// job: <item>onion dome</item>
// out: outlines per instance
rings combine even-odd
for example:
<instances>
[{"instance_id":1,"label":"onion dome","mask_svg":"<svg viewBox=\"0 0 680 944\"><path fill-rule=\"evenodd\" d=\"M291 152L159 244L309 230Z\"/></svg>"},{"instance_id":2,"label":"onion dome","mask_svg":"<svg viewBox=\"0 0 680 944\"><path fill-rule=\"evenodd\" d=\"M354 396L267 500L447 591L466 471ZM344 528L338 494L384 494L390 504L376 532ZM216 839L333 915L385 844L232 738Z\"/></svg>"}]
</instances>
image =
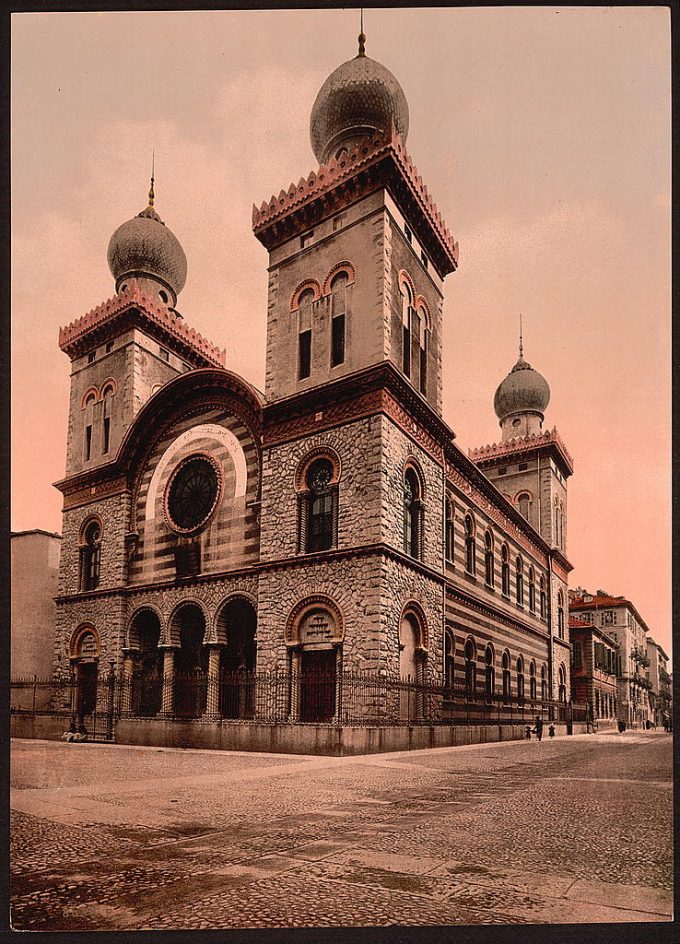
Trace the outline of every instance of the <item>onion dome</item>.
<instances>
[{"instance_id":1,"label":"onion dome","mask_svg":"<svg viewBox=\"0 0 680 944\"><path fill-rule=\"evenodd\" d=\"M510 372L497 388L494 399L494 409L501 423L510 415L527 412L540 414L541 418L550 400L550 388L544 377L524 360L521 346L519 359Z\"/></svg>"},{"instance_id":2,"label":"onion dome","mask_svg":"<svg viewBox=\"0 0 680 944\"><path fill-rule=\"evenodd\" d=\"M387 132L393 123L404 143L408 134L409 112L405 95L397 80L388 69L378 62L366 56L364 50L365 37L362 32L359 37L359 52L356 57L343 63L326 79L317 96L312 109L310 131L312 148L319 162L324 164L344 147L348 148L377 131Z\"/></svg>"},{"instance_id":3,"label":"onion dome","mask_svg":"<svg viewBox=\"0 0 680 944\"><path fill-rule=\"evenodd\" d=\"M173 296L173 303L186 282L187 262L185 254L177 238L161 219L154 207L153 177L152 176L148 206L136 216L119 226L110 239L107 256L110 270L115 280L117 292L125 277L151 278L168 288Z\"/></svg>"}]
</instances>

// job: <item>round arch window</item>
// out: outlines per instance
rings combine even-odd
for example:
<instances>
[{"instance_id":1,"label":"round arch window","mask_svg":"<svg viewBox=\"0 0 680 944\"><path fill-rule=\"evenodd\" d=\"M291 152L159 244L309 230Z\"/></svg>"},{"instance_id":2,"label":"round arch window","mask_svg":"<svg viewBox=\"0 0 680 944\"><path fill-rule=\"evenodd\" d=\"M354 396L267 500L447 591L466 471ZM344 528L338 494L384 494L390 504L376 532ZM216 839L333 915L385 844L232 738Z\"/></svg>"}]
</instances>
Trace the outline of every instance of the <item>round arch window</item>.
<instances>
[{"instance_id":1,"label":"round arch window","mask_svg":"<svg viewBox=\"0 0 680 944\"><path fill-rule=\"evenodd\" d=\"M173 529L182 533L191 533L197 531L208 523L220 499L222 483L219 470L215 463L206 456L199 455L187 458L174 471L167 486L165 504L168 522Z\"/></svg>"}]
</instances>

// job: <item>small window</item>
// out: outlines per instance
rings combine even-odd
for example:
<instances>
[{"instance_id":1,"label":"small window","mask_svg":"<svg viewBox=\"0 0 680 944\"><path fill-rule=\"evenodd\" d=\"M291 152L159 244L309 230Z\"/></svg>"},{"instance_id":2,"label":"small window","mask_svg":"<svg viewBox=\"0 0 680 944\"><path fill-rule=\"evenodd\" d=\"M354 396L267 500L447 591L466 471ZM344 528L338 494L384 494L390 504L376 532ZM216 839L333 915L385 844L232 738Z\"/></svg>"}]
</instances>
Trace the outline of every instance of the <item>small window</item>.
<instances>
[{"instance_id":1,"label":"small window","mask_svg":"<svg viewBox=\"0 0 680 944\"><path fill-rule=\"evenodd\" d=\"M429 265L429 261L427 256L426 256L424 252L421 252L421 260L423 267L427 270Z\"/></svg>"},{"instance_id":2,"label":"small window","mask_svg":"<svg viewBox=\"0 0 680 944\"><path fill-rule=\"evenodd\" d=\"M335 232L342 228L346 220L346 215L340 214L333 219L333 231Z\"/></svg>"},{"instance_id":3,"label":"small window","mask_svg":"<svg viewBox=\"0 0 680 944\"><path fill-rule=\"evenodd\" d=\"M95 362L96 358L96 350L88 352L87 357L87 364Z\"/></svg>"},{"instance_id":4,"label":"small window","mask_svg":"<svg viewBox=\"0 0 680 944\"><path fill-rule=\"evenodd\" d=\"M417 473L413 468L409 467L405 472L403 485L404 489L404 540L405 550L408 555L416 559L422 559L422 537L423 507L420 482Z\"/></svg>"},{"instance_id":5,"label":"small window","mask_svg":"<svg viewBox=\"0 0 680 944\"><path fill-rule=\"evenodd\" d=\"M167 304L169 299L167 294L164 290L160 290L159 292L159 296L161 300L164 304Z\"/></svg>"},{"instance_id":6,"label":"small window","mask_svg":"<svg viewBox=\"0 0 680 944\"><path fill-rule=\"evenodd\" d=\"M474 576L476 572L475 526L472 515L465 515L465 532L466 554L466 570L468 574Z\"/></svg>"},{"instance_id":7,"label":"small window","mask_svg":"<svg viewBox=\"0 0 680 944\"><path fill-rule=\"evenodd\" d=\"M518 466L519 471L523 471L527 470L528 466L528 464L526 463L520 463Z\"/></svg>"},{"instance_id":8,"label":"small window","mask_svg":"<svg viewBox=\"0 0 680 944\"><path fill-rule=\"evenodd\" d=\"M513 420L512 425L515 428L519 427L521 424L521 420L518 418L517 418Z\"/></svg>"},{"instance_id":9,"label":"small window","mask_svg":"<svg viewBox=\"0 0 680 944\"><path fill-rule=\"evenodd\" d=\"M310 376L311 370L311 342L312 334L311 330L307 330L300 333L299 338L299 370L298 375L299 379L304 379Z\"/></svg>"},{"instance_id":10,"label":"small window","mask_svg":"<svg viewBox=\"0 0 680 944\"><path fill-rule=\"evenodd\" d=\"M309 246L313 239L314 235L314 231L309 231L308 233L304 234L300 237L300 247L303 249Z\"/></svg>"},{"instance_id":11,"label":"small window","mask_svg":"<svg viewBox=\"0 0 680 944\"><path fill-rule=\"evenodd\" d=\"M106 344L105 349L106 353L110 353L113 350L114 346L114 341L108 341Z\"/></svg>"},{"instance_id":12,"label":"small window","mask_svg":"<svg viewBox=\"0 0 680 944\"><path fill-rule=\"evenodd\" d=\"M413 241L413 235L411 229L405 223L404 230L406 239L410 245Z\"/></svg>"},{"instance_id":13,"label":"small window","mask_svg":"<svg viewBox=\"0 0 680 944\"><path fill-rule=\"evenodd\" d=\"M160 358L167 362L169 362L170 356L169 351L161 347L159 349Z\"/></svg>"},{"instance_id":14,"label":"small window","mask_svg":"<svg viewBox=\"0 0 680 944\"><path fill-rule=\"evenodd\" d=\"M498 476L503 476L507 474L507 469L506 467L502 467L498 469Z\"/></svg>"},{"instance_id":15,"label":"small window","mask_svg":"<svg viewBox=\"0 0 680 944\"><path fill-rule=\"evenodd\" d=\"M501 550L502 572L502 592L504 596L509 597L510 595L510 577L509 554L508 548L506 544L503 544Z\"/></svg>"},{"instance_id":16,"label":"small window","mask_svg":"<svg viewBox=\"0 0 680 944\"><path fill-rule=\"evenodd\" d=\"M182 543L176 546L174 550L176 573L177 577L190 577L201 573L201 549L199 541L192 540L186 543Z\"/></svg>"}]
</instances>

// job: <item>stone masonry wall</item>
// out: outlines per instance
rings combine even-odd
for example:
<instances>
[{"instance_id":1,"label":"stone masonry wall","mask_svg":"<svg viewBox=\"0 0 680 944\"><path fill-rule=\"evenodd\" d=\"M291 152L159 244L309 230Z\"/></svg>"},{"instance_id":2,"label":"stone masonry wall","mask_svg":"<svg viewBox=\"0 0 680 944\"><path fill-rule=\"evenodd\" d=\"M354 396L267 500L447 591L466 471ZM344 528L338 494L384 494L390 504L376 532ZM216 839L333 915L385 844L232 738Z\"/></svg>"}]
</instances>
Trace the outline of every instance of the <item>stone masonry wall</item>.
<instances>
[{"instance_id":1,"label":"stone masonry wall","mask_svg":"<svg viewBox=\"0 0 680 944\"><path fill-rule=\"evenodd\" d=\"M59 595L75 593L79 591L80 564L80 537L84 523L93 515L97 515L102 522L99 589L120 587L124 584L126 573L126 560L124 536L129 527L130 507L130 497L129 492L94 501L89 504L63 512L62 539L59 578Z\"/></svg>"}]
</instances>

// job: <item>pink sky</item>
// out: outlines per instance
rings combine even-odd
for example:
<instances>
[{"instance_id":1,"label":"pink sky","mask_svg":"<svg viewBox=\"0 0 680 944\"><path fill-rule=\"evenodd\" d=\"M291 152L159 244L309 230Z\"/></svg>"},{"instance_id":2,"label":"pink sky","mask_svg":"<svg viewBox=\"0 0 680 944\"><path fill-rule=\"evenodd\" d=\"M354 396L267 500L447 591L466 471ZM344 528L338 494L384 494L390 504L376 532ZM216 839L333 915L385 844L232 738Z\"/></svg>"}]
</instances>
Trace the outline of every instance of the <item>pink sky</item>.
<instances>
[{"instance_id":1,"label":"pink sky","mask_svg":"<svg viewBox=\"0 0 680 944\"><path fill-rule=\"evenodd\" d=\"M670 653L670 26L667 8L546 8L367 10L367 52L397 75L410 105L408 149L460 246L460 268L445 282L444 413L463 449L497 441L500 433L493 410L493 392L516 359L519 312L524 316L525 356L548 380L552 393L545 423L557 426L576 463L569 485L568 555L574 565L570 583L625 595L635 603L655 639ZM250 231L251 208L316 167L308 131L312 102L328 73L356 53L357 11L15 14L12 18L13 378L13 529L61 529L61 496L50 484L64 475L70 361L57 347L58 329L114 294L105 255L112 230L145 207L152 147L156 149L156 208L181 241L188 259L188 279L177 305L192 326L227 350L227 366L262 388L264 373L267 255Z\"/></svg>"}]
</instances>

